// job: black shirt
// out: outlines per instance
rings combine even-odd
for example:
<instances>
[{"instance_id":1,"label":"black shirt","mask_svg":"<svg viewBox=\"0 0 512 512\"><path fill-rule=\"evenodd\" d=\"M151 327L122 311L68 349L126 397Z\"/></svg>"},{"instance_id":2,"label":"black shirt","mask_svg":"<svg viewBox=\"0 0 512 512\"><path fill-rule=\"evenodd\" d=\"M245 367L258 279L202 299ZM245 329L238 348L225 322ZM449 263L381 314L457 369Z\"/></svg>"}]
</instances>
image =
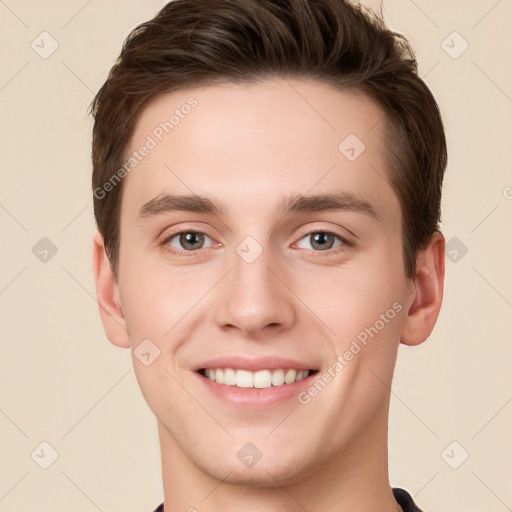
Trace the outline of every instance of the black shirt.
<instances>
[{"instance_id":1,"label":"black shirt","mask_svg":"<svg viewBox=\"0 0 512 512\"><path fill-rule=\"evenodd\" d=\"M402 508L404 512L423 512L416 505L413 500L409 493L403 489L399 488L393 488L392 490L395 498L398 503ZM164 512L163 502L156 508L154 512Z\"/></svg>"},{"instance_id":2,"label":"black shirt","mask_svg":"<svg viewBox=\"0 0 512 512\"><path fill-rule=\"evenodd\" d=\"M420 508L415 504L412 498L408 492L403 489L399 488L392 488L393 494L396 500L402 508L404 512L422 512ZM163 506L162 508L160 512L163 512Z\"/></svg>"}]
</instances>

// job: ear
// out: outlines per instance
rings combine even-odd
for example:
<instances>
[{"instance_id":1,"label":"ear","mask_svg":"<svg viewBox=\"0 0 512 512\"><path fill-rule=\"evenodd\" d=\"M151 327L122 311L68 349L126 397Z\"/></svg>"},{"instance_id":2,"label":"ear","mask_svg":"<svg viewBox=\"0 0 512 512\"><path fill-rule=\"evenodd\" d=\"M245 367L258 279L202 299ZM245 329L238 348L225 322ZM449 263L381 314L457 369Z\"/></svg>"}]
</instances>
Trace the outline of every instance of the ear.
<instances>
[{"instance_id":1,"label":"ear","mask_svg":"<svg viewBox=\"0 0 512 512\"><path fill-rule=\"evenodd\" d=\"M118 285L115 278L107 255L105 250L103 237L98 231L93 238L93 269L96 287L96 294L101 318L107 338L115 345L122 348L130 348L129 338L125 320L120 301L120 295Z\"/></svg>"},{"instance_id":2,"label":"ear","mask_svg":"<svg viewBox=\"0 0 512 512\"><path fill-rule=\"evenodd\" d=\"M445 240L443 235L436 231L433 235L427 248L419 252L417 256L417 268L414 280L413 299L409 309L407 318L404 324L400 340L406 345L418 345L428 338L434 327L438 317L442 302L444 285L445 265Z\"/></svg>"}]
</instances>

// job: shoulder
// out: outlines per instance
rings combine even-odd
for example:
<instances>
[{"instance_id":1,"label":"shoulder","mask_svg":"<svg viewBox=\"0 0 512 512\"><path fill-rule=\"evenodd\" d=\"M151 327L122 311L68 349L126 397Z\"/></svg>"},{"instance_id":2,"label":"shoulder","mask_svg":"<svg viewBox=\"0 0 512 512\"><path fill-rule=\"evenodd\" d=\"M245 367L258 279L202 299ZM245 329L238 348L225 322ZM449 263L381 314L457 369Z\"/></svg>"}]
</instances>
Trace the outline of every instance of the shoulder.
<instances>
[{"instance_id":1,"label":"shoulder","mask_svg":"<svg viewBox=\"0 0 512 512\"><path fill-rule=\"evenodd\" d=\"M396 500L402 508L404 512L423 512L414 502L412 497L406 490L399 488L392 488L393 494Z\"/></svg>"},{"instance_id":2,"label":"shoulder","mask_svg":"<svg viewBox=\"0 0 512 512\"><path fill-rule=\"evenodd\" d=\"M404 512L424 512L417 507L409 493L405 490L400 488L392 488L393 494L396 500L402 508ZM162 502L153 512L164 512L163 503Z\"/></svg>"}]
</instances>

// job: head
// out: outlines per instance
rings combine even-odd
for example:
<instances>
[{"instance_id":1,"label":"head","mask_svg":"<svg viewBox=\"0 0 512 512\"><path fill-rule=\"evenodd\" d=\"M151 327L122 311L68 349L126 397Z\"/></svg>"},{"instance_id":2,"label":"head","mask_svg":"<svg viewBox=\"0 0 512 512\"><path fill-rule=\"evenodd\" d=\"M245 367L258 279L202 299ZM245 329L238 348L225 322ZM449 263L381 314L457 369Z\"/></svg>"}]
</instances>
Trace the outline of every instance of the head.
<instances>
[{"instance_id":1,"label":"head","mask_svg":"<svg viewBox=\"0 0 512 512\"><path fill-rule=\"evenodd\" d=\"M441 188L447 158L443 125L435 99L418 74L415 56L404 37L387 29L383 19L355 4L340 0L174 0L128 36L119 58L93 102L93 185L95 214L99 232L95 246L95 272L100 309L108 337L115 345L136 349L144 339L156 357L148 366L133 358L143 394L162 425L174 450L210 474L223 478L228 470L240 481L263 482L271 472L281 481L311 472L334 453L354 447L363 432L379 433L386 420L390 385L399 342L414 345L426 340L435 324L442 296L444 241L439 231ZM223 368L225 357L294 359L288 366L310 364L307 386L296 385L295 413L268 436L291 408L289 400L233 407L210 391L203 371L206 361ZM248 471L236 453L249 441L263 453L262 463ZM325 239L335 247L322 253Z\"/></svg>"}]
</instances>

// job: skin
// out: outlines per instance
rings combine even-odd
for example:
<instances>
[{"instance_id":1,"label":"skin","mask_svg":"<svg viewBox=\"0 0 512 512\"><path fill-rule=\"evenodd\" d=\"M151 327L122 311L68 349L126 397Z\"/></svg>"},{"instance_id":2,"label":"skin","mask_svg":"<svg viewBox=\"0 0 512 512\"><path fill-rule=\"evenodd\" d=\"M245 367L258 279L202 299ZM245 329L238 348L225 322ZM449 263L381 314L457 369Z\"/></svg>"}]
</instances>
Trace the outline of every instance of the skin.
<instances>
[{"instance_id":1,"label":"skin","mask_svg":"<svg viewBox=\"0 0 512 512\"><path fill-rule=\"evenodd\" d=\"M358 91L339 91L317 81L270 79L251 85L226 84L169 93L157 98L142 112L129 151L139 148L156 127L193 95L199 104L125 177L121 209L119 275L115 281L99 233L95 235L93 257L98 301L106 335L113 344L133 350L147 337L160 349L160 355L148 367L133 357L136 375L144 397L157 418L162 457L165 510L234 511L400 511L390 488L387 466L387 426L391 383L399 344L416 345L426 340L435 325L441 304L444 278L444 237L436 232L427 248L417 254L417 275L411 280L405 276L401 235L401 213L398 198L389 184L385 160L383 113L376 103ZM207 358L230 355L290 357L307 363L324 374L362 330L374 324L396 302L402 309L306 406L294 398L264 409L236 408L209 393L191 368ZM334 190L351 193L373 205L378 217L357 211L294 212L285 215L275 212L282 195L330 193ZM196 212L174 211L138 219L140 207L162 193L207 195L225 204L225 216ZM349 161L337 148L346 135L355 133L367 148L355 161ZM173 254L164 248L186 251L178 236L165 242L175 229L208 235L185 255ZM253 263L247 263L235 250L248 235L254 238L264 251ZM236 452L249 441L263 454L251 469L241 464ZM349 247L335 237L319 248L310 233L335 232L355 244Z\"/></svg>"}]
</instances>

